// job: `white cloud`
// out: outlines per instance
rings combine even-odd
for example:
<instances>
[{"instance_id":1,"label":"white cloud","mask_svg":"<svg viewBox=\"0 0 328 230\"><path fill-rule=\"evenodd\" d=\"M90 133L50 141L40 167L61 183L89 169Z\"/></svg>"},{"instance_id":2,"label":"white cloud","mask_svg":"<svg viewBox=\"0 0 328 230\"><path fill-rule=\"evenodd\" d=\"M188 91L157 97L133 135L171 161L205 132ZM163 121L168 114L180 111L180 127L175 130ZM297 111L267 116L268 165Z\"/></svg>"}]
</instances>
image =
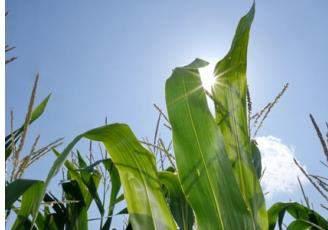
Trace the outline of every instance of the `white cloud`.
<instances>
[{"instance_id":1,"label":"white cloud","mask_svg":"<svg viewBox=\"0 0 328 230\"><path fill-rule=\"evenodd\" d=\"M303 185L306 185L308 182L307 178L306 178L295 164L293 160L295 157L295 152L294 148L292 148L282 143L281 139L271 136L265 136L256 138L257 143L262 155L262 169L265 169L265 171L261 182L264 192L269 192L269 197L275 194L280 193L291 193L295 191L299 190L299 185L297 179L298 176Z\"/></svg>"}]
</instances>

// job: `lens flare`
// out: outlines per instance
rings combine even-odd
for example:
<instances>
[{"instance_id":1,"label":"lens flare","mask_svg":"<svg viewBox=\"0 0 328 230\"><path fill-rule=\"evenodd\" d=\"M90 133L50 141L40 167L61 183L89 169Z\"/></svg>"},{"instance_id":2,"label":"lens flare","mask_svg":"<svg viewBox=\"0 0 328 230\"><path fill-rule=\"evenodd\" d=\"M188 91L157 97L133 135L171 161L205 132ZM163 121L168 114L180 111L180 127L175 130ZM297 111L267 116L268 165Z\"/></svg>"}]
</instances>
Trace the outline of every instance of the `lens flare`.
<instances>
[{"instance_id":1,"label":"lens flare","mask_svg":"<svg viewBox=\"0 0 328 230\"><path fill-rule=\"evenodd\" d=\"M211 92L211 88L214 86L216 78L215 79L214 73L214 69L215 65L213 64L209 64L208 66L199 69L201 79L203 87L208 91Z\"/></svg>"}]
</instances>

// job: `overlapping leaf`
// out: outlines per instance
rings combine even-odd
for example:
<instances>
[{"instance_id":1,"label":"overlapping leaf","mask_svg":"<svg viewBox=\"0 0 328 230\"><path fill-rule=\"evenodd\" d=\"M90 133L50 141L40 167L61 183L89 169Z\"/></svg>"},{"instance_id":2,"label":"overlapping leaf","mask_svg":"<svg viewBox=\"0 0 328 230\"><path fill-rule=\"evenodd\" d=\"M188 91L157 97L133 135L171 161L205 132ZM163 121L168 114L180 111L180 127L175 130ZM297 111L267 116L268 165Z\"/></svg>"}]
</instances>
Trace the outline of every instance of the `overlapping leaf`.
<instances>
[{"instance_id":1,"label":"overlapping leaf","mask_svg":"<svg viewBox=\"0 0 328 230\"><path fill-rule=\"evenodd\" d=\"M42 181L38 181L38 182L32 184L23 194L21 204L16 220L12 228L13 230L22 229L23 226L27 225L27 224L31 226L30 224L29 215L34 212L35 212L35 209L38 213L38 200L41 195L44 184ZM35 222L31 222L33 223L32 226Z\"/></svg>"},{"instance_id":2,"label":"overlapping leaf","mask_svg":"<svg viewBox=\"0 0 328 230\"><path fill-rule=\"evenodd\" d=\"M163 195L161 191L156 168L154 156L147 150L143 148L133 133L127 125L121 124L113 124L94 129L89 131L76 137L63 151L56 160L51 168L41 192L40 197L44 196L47 186L58 171L77 142L83 137L93 140L103 142L107 150L110 154L113 162L119 173L124 192L124 196L127 204L131 223L135 229L176 229L176 225ZM39 207L42 200L39 199L36 205ZM37 216L37 212L33 212L34 220Z\"/></svg>"},{"instance_id":3,"label":"overlapping leaf","mask_svg":"<svg viewBox=\"0 0 328 230\"><path fill-rule=\"evenodd\" d=\"M121 184L118 171L115 166L113 162L110 158L109 158L97 161L90 165L86 167L81 168L79 171L84 171L89 173L94 171L94 169L97 165L102 163L110 175L111 187L111 191L110 196L109 205L107 213L107 219L105 223L102 227L102 230L109 230L111 225L113 213L116 204L124 199L117 196L120 190L121 186Z\"/></svg>"},{"instance_id":4,"label":"overlapping leaf","mask_svg":"<svg viewBox=\"0 0 328 230\"><path fill-rule=\"evenodd\" d=\"M79 230L87 230L88 228L88 213L87 215L88 206L85 204L83 196L78 183L74 180L70 180L72 181L65 182L62 184L64 193L65 195L65 199L72 202L67 204L67 213L68 219L67 217L68 222L66 227L68 228L66 229Z\"/></svg>"},{"instance_id":5,"label":"overlapping leaf","mask_svg":"<svg viewBox=\"0 0 328 230\"><path fill-rule=\"evenodd\" d=\"M175 69L173 73L166 83L166 101L169 118L172 127L174 148L179 178L182 188L187 200L195 212L197 224L200 229L252 229L253 225L249 213L246 208L234 176L231 165L226 153L222 135L215 122L207 106L206 97L200 79L198 68L208 64L198 58L194 62L187 66Z\"/></svg>"},{"instance_id":6,"label":"overlapping leaf","mask_svg":"<svg viewBox=\"0 0 328 230\"><path fill-rule=\"evenodd\" d=\"M192 230L194 223L194 217L193 210L187 202L182 190L177 174L172 172L167 171L163 171L159 173L159 178L162 185L163 185L167 195L166 195L168 203L170 207L172 213L180 229L187 230Z\"/></svg>"},{"instance_id":7,"label":"overlapping leaf","mask_svg":"<svg viewBox=\"0 0 328 230\"><path fill-rule=\"evenodd\" d=\"M11 207L18 199L20 197L32 186L39 183L42 183L42 181L37 180L19 179L17 180L16 180L6 186L5 191L6 196L5 199L5 209L7 210L11 208Z\"/></svg>"},{"instance_id":8,"label":"overlapping leaf","mask_svg":"<svg viewBox=\"0 0 328 230\"><path fill-rule=\"evenodd\" d=\"M120 180L118 171L115 166L111 159L106 159L103 163L107 171L109 172L111 180L111 191L109 203L108 212L108 217L102 229L103 230L109 230L111 225L113 212L116 204L117 202L117 197L121 187L121 182Z\"/></svg>"},{"instance_id":9,"label":"overlapping leaf","mask_svg":"<svg viewBox=\"0 0 328 230\"><path fill-rule=\"evenodd\" d=\"M253 221L253 229L267 229L267 216L264 197L261 188L258 178L259 170L259 164L256 165L257 172L253 163L253 155L248 125L246 101L247 85L246 73L247 57L247 49L250 29L253 19L255 11L255 4L251 9L239 22L231 48L227 55L220 61L216 65L214 72L215 76L215 83L212 89L212 92L215 104L216 118L216 122L223 135L224 141L228 155L232 163L235 176L247 206L251 213Z\"/></svg>"},{"instance_id":10,"label":"overlapping leaf","mask_svg":"<svg viewBox=\"0 0 328 230\"><path fill-rule=\"evenodd\" d=\"M81 178L87 189L92 198L95 202L101 215L105 214L104 213L104 208L97 191L99 183L101 179L101 174L96 170L91 171L93 172L86 172L82 170L80 173ZM79 167L82 168L87 166L86 162L84 160L79 152L80 151L77 151L78 157Z\"/></svg>"},{"instance_id":11,"label":"overlapping leaf","mask_svg":"<svg viewBox=\"0 0 328 230\"><path fill-rule=\"evenodd\" d=\"M156 169L154 156L147 150L141 146L139 142L128 126L123 124L114 124L102 127L87 132L83 135L89 139L103 142L113 161L119 173L124 192L124 196L128 207L130 221L134 229L176 229L176 225L163 195L161 191Z\"/></svg>"}]
</instances>

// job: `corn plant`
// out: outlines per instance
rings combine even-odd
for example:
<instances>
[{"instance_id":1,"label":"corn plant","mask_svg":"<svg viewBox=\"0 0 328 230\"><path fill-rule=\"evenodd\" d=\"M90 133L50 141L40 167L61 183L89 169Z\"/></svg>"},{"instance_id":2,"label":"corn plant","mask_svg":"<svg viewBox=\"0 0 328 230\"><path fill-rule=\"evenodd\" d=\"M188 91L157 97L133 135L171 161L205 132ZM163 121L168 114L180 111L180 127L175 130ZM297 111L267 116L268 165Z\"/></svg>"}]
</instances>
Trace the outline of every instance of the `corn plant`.
<instances>
[{"instance_id":1,"label":"corn plant","mask_svg":"<svg viewBox=\"0 0 328 230\"><path fill-rule=\"evenodd\" d=\"M250 30L255 12L255 4L249 11L240 21L230 49L227 55L216 64L214 71L214 84L210 93L202 87L199 69L209 64L206 60L198 59L185 66L175 68L166 82L165 88L166 108L168 116L157 107L160 112L157 128L161 117L165 118L167 127L172 133L173 153L158 136L156 131L153 144L138 139L128 125L117 123L102 126L77 135L62 151L52 148L57 157L44 181L28 180L15 180L6 186L6 210L15 209L17 216L12 229L88 229L88 212L91 202L95 202L101 216L100 229L110 229L113 215L128 214L127 229L270 229L274 228L277 221L281 222L281 208L272 207L267 213L264 196L260 185L261 167L261 155L250 133L250 102L248 94L246 73L247 61L247 48ZM108 156L88 164L77 150L76 162L68 159L77 143L82 139L103 143ZM50 182L64 164L67 174L62 184L65 203L47 191ZM98 193L101 176L98 168L101 164L106 169L111 178L111 190L107 208ZM299 204L283 205L283 211L293 212L306 211ZM114 213L115 205L124 199L127 208ZM328 222L322 217L314 226L324 229ZM207 97L215 104L215 116L211 113L207 103ZM160 168L155 156L160 148ZM166 167L163 161L165 156L171 167ZM46 206L41 210L45 203L52 203L51 209ZM20 203L20 207L16 209L15 204Z\"/></svg>"}]
</instances>

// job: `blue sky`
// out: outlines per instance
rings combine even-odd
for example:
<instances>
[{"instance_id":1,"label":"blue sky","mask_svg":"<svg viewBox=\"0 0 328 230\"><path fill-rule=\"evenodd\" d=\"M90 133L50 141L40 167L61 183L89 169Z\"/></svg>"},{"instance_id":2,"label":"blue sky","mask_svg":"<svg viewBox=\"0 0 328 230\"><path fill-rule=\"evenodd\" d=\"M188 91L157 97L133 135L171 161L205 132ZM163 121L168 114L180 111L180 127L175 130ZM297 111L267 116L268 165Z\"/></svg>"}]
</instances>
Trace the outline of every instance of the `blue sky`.
<instances>
[{"instance_id":1,"label":"blue sky","mask_svg":"<svg viewBox=\"0 0 328 230\"><path fill-rule=\"evenodd\" d=\"M18 47L11 53L18 56L18 60L8 65L6 71L6 115L13 108L17 127L23 121L34 77L38 71L41 77L38 92L39 101L52 91L52 96L46 114L31 128L30 139L41 133L41 143L46 143L58 137L65 137L66 143L79 133L103 124L104 117L108 116L109 122L123 122L129 124L138 137L152 137L157 116L152 104L156 103L165 109L164 92L164 84L174 67L186 64L197 57L212 61L221 59L228 50L237 24L241 16L245 14L251 5L251 1L110 1L36 1L16 1L7 1L6 9L10 12L6 24L6 43ZM320 145L308 117L311 111L323 128L328 113L327 102L327 93L328 77L326 72L328 47L328 16L326 12L328 8L328 2L324 0L311 1L306 0L274 1L258 1L250 38L248 60L248 79L253 100L254 111L262 107L277 94L286 82L290 83L290 88L267 120L259 136L273 136L279 138L285 144L293 147L296 157L305 164L308 171L318 174L327 174L318 162L324 159ZM44 179L54 158L51 154L26 173L26 177L30 177ZM294 199L299 201L301 197L298 190L291 194L277 194L270 201ZM319 196L313 192L310 186L305 186L314 203L319 202ZM9 116L5 118L8 124Z\"/></svg>"}]
</instances>

